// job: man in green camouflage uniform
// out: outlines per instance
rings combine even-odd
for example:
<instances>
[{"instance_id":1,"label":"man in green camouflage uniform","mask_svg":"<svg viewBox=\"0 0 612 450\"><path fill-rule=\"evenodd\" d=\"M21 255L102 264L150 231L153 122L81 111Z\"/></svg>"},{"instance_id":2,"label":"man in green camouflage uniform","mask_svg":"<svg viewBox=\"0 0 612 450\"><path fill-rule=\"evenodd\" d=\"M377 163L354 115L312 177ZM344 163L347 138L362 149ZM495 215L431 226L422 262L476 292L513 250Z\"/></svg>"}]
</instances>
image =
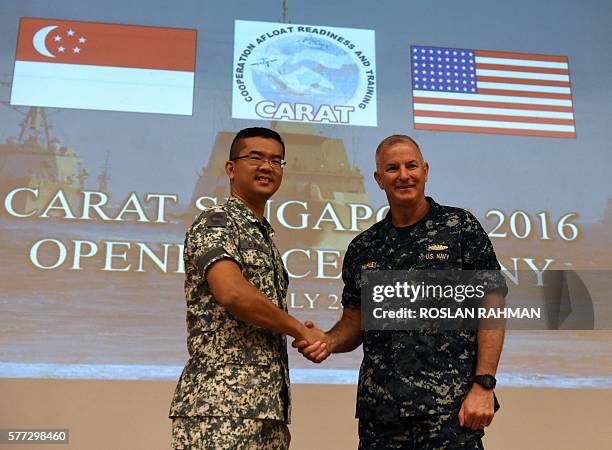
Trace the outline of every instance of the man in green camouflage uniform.
<instances>
[{"instance_id":1,"label":"man in green camouflage uniform","mask_svg":"<svg viewBox=\"0 0 612 450\"><path fill-rule=\"evenodd\" d=\"M384 219L356 237L349 246L343 262L343 317L328 333L327 346L294 342L302 354L315 362L320 362L331 353L351 351L363 342L364 358L360 370L357 399L357 416L359 420L360 449L481 449L483 428L489 425L493 417L495 401L492 386L503 342L504 330L439 330L393 331L361 330L361 288L365 282L362 270L487 270L487 301L502 302L507 291L491 242L475 217L465 210L440 205L423 193L429 170L417 144L409 136L393 135L382 141L376 152L377 171L374 178L387 195L391 212Z\"/></svg>"},{"instance_id":2,"label":"man in green camouflage uniform","mask_svg":"<svg viewBox=\"0 0 612 450\"><path fill-rule=\"evenodd\" d=\"M198 217L187 233L184 251L189 359L177 385L169 414L173 421L173 448L178 450L213 449L288 449L290 437L287 426L290 420L290 386L285 334L314 343L325 336L319 331L305 326L287 313L286 297L288 277L279 252L272 240L273 230L263 215L265 203L281 184L285 150L283 141L276 132L263 128L248 128L236 134L225 169L230 181L232 195L224 205L212 207Z\"/></svg>"}]
</instances>

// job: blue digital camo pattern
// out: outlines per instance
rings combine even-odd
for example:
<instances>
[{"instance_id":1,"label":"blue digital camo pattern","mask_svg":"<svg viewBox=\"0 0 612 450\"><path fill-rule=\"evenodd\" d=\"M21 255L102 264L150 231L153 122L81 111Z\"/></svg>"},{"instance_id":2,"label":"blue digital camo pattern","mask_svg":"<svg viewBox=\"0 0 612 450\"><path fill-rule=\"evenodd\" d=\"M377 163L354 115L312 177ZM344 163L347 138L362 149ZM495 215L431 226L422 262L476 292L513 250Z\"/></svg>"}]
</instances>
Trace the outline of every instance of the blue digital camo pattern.
<instances>
[{"instance_id":1,"label":"blue digital camo pattern","mask_svg":"<svg viewBox=\"0 0 612 450\"><path fill-rule=\"evenodd\" d=\"M483 450L482 442L483 430L474 431L460 427L457 413L409 417L392 421L364 420L359 420L359 450L403 450L407 449L414 450Z\"/></svg>"},{"instance_id":2,"label":"blue digital camo pattern","mask_svg":"<svg viewBox=\"0 0 612 450\"><path fill-rule=\"evenodd\" d=\"M461 404L471 385L476 363L476 331L466 330L447 331L426 330L422 331L365 331L363 337L363 361L360 369L356 416L361 419L392 420L402 417L458 412ZM343 306L349 308L361 308L362 270L450 270L454 269L475 270L490 270L483 275L491 279L481 280L489 290L501 289L505 295L507 288L498 263L491 242L474 215L462 209L439 205L429 198L430 206L427 215L417 223L401 232L401 236L392 224L390 215L356 237L349 246L343 263L343 280L345 284L342 297Z\"/></svg>"},{"instance_id":3,"label":"blue digital camo pattern","mask_svg":"<svg viewBox=\"0 0 612 450\"><path fill-rule=\"evenodd\" d=\"M220 416L265 419L273 419L288 423L290 418L290 402L288 360L285 336L244 322L236 318L214 299L204 276L206 269L215 262L224 258L232 259L241 267L243 276L280 308L287 312L286 300L288 277L279 252L271 238L273 231L266 219L261 223L252 211L238 199L232 197L224 205L212 207L198 217L187 233L185 242L184 257L186 278L185 287L187 306L188 349L190 357L182 373L174 395L169 417Z\"/></svg>"}]
</instances>

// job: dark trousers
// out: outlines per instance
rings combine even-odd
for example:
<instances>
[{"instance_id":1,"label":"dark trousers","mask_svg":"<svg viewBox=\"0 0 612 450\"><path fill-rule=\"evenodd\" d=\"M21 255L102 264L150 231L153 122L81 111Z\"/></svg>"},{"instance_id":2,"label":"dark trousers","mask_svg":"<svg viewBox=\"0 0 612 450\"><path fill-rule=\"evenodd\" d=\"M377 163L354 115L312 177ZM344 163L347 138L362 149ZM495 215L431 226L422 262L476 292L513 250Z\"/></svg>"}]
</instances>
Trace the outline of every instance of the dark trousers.
<instances>
[{"instance_id":1,"label":"dark trousers","mask_svg":"<svg viewBox=\"0 0 612 450\"><path fill-rule=\"evenodd\" d=\"M484 434L483 430L474 431L460 426L457 414L428 415L403 418L393 421L359 420L359 450L393 450L397 449L406 450L448 450L461 449L480 450L484 449L481 438Z\"/></svg>"}]
</instances>

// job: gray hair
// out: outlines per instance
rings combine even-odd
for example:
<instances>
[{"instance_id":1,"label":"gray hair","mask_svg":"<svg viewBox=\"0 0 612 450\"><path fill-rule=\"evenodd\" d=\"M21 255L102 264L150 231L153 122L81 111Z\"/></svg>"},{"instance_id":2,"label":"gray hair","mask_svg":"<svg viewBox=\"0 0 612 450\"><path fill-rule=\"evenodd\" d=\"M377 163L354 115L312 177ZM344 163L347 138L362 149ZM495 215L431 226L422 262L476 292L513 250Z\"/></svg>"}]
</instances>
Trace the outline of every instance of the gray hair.
<instances>
[{"instance_id":1,"label":"gray hair","mask_svg":"<svg viewBox=\"0 0 612 450\"><path fill-rule=\"evenodd\" d=\"M418 144L414 139L407 135L399 134L395 134L387 137L382 140L379 144L376 149L375 156L375 161L378 168L378 161L380 153L384 148L390 147L396 144L401 143L410 143L415 146L421 155L422 159L422 153L420 148Z\"/></svg>"}]
</instances>

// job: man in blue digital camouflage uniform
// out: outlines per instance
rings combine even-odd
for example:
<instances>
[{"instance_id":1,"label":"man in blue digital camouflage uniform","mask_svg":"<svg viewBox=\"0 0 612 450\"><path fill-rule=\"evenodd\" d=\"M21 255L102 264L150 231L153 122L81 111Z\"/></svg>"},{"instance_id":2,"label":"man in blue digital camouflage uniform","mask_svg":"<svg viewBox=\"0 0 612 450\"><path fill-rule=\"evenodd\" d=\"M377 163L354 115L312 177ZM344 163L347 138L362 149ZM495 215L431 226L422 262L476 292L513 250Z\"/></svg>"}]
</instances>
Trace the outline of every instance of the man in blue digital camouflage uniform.
<instances>
[{"instance_id":1,"label":"man in blue digital camouflage uniform","mask_svg":"<svg viewBox=\"0 0 612 450\"><path fill-rule=\"evenodd\" d=\"M263 128L248 128L239 132L234 139L225 168L231 187L231 196L225 204L212 207L198 217L187 233L184 251L189 359L177 385L169 414L172 419L173 450L231 449L283 450L289 447L290 387L285 335L315 343L325 336L318 329L308 328L287 313L286 297L288 278L279 252L272 240L273 230L263 214L266 202L279 188L283 173L285 149L282 139L275 131Z\"/></svg>"},{"instance_id":2,"label":"man in blue digital camouflage uniform","mask_svg":"<svg viewBox=\"0 0 612 450\"><path fill-rule=\"evenodd\" d=\"M360 449L482 449L483 429L493 420L495 375L503 343L504 329L472 330L362 331L360 289L363 285L362 270L490 270L485 299L491 304L501 305L507 290L490 240L475 217L463 209L444 206L425 196L429 167L424 160L418 145L412 138L404 135L393 135L383 140L377 148L375 180L387 196L390 212L384 219L356 237L348 247L343 264L343 316L327 334L325 345L294 341L294 345L305 356L315 362L322 362L329 354L352 351L362 343L364 356L359 375L356 416L359 420Z\"/></svg>"}]
</instances>

